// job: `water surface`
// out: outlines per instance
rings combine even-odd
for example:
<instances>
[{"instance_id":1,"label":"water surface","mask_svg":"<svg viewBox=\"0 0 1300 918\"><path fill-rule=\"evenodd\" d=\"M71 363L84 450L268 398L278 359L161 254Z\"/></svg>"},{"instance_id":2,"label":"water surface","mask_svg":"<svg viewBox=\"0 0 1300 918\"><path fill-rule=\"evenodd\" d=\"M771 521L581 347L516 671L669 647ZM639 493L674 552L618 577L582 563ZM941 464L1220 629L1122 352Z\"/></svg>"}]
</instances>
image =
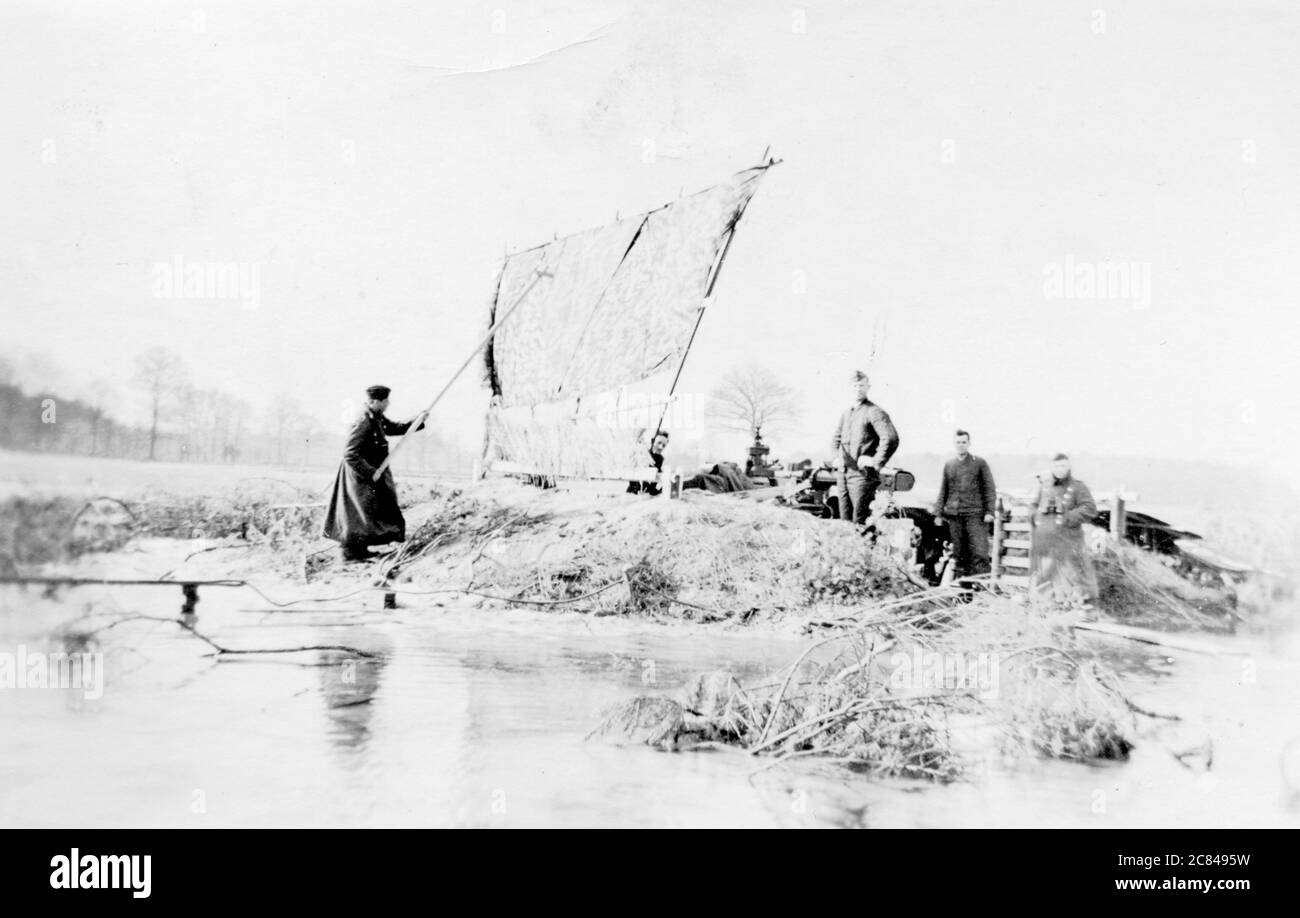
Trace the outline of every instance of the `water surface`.
<instances>
[{"instance_id":1,"label":"water surface","mask_svg":"<svg viewBox=\"0 0 1300 918\"><path fill-rule=\"evenodd\" d=\"M806 760L759 772L764 761L738 752L671 753L585 741L606 706L643 693L675 693L703 670L728 669L751 681L794 658L806 642L781 635L430 604L384 612L375 601L332 605L329 612L274 614L246 591L205 589L196 626L228 647L346 644L378 654L372 661L333 652L214 661L202 643L168 623L130 622L98 636L108 665L103 697L92 701L76 690L0 689L0 824L7 826L1175 826L1300 825L1286 749L1300 750L1300 673L1292 644L1246 637L1220 639L1223 656L1183 654L1125 642L1111 643L1133 697L1146 708L1180 714L1184 720L1144 737L1128 762L1099 765L980 757L965 780L945 786L868 778ZM50 598L0 587L0 648L48 649L50 632L90 610L174 617L180 600L171 590L84 588ZM1209 772L1183 767L1172 751L1210 738L1215 759Z\"/></svg>"}]
</instances>

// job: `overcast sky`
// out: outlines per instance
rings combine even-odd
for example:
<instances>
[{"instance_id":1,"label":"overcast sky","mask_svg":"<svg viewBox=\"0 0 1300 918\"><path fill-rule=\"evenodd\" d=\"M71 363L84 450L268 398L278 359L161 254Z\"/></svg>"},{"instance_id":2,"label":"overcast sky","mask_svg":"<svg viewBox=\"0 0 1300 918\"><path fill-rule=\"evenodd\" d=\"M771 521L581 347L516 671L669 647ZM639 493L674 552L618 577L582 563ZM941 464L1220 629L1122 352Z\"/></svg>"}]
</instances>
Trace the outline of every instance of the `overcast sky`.
<instances>
[{"instance_id":1,"label":"overcast sky","mask_svg":"<svg viewBox=\"0 0 1300 918\"><path fill-rule=\"evenodd\" d=\"M821 448L847 398L847 372L871 361L876 397L896 419L907 451L945 450L956 423L974 430L977 451L1190 456L1288 469L1297 450L1297 253L1300 249L1300 10L1292 3L1262 3L1090 2L804 3L484 3L26 2L3 1L0 16L0 183L5 203L0 280L5 347L52 353L70 390L103 379L126 413L135 354L158 343L182 353L198 383L224 388L258 405L285 390L330 424L367 383L394 387L393 415L412 414L433 396L480 336L501 254L658 205L756 163L767 146L785 162L769 173L746 214L681 383L686 395L708 392L722 372L748 360L768 365L799 392L805 419L781 443ZM236 263L258 269L257 304L155 296L155 266L182 261ZM452 438L477 445L486 397L477 365L452 392L436 420ZM1051 280L1107 261L1135 266L1129 294L1092 299Z\"/></svg>"}]
</instances>

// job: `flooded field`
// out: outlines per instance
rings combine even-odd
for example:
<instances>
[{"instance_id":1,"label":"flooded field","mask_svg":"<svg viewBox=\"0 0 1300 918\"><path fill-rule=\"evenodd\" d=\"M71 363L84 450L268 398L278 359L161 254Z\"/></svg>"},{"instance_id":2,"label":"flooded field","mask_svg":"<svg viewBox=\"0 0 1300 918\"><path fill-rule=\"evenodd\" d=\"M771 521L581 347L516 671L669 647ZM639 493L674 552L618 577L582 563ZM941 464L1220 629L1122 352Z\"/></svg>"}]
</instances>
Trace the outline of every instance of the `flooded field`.
<instances>
[{"instance_id":1,"label":"flooded field","mask_svg":"<svg viewBox=\"0 0 1300 918\"><path fill-rule=\"evenodd\" d=\"M1091 635L1121 676L1125 693L1142 709L1180 719L1138 717L1137 745L1128 761L1093 764L1000 755L995 725L972 718L958 726L969 767L956 783L871 779L835 764L800 758L778 765L738 750L674 752L586 739L608 707L644 694L676 696L700 673L723 669L752 684L795 658L810 642L794 630L503 608L457 598L404 596L388 611L376 592L282 611L250 589L203 587L193 627L225 648L287 651L212 657L212 647L176 625L181 588L86 586L47 591L9 585L0 589L0 826L905 826L1300 826L1300 643L1283 613L1233 636L1196 635L1203 654ZM73 460L15 466L8 488L69 494L136 493L164 481L172 491L208 491L248 479L249 469L229 469L218 482L205 470ZM152 540L77 560L74 569L86 575L155 579L178 565L194 546L181 540ZM19 656L61 651L102 654L103 679L92 688L17 687ZM271 599L339 593L327 583L310 588L268 576L260 581ZM294 482L307 486L324 475L309 471ZM343 649L292 651L321 644Z\"/></svg>"},{"instance_id":2,"label":"flooded field","mask_svg":"<svg viewBox=\"0 0 1300 918\"><path fill-rule=\"evenodd\" d=\"M838 767L800 761L758 772L765 762L740 752L666 752L585 741L604 707L641 693L677 691L699 672L723 667L752 678L787 662L803 645L794 638L522 612L490 612L424 605L384 611L374 601L324 612L276 614L244 590L208 590L196 626L227 648L343 644L378 655L371 659L330 651L213 660L204 644L169 622L132 621L98 635L107 667L101 698L74 689L0 689L0 731L6 747L0 767L0 823L7 826L1235 826L1300 826L1292 785L1300 759L1300 675L1291 646L1239 638L1219 639L1226 656L1150 653L1139 645L1117 646L1131 695L1144 707L1184 719L1142 739L1129 762L1096 766L1057 761L980 759L964 780L948 785L868 781ZM0 604L0 644L46 649L51 628L106 602L130 614L175 616L177 598L170 590L85 588L59 604L7 588ZM1172 752L1209 739L1214 765L1205 772L1179 764Z\"/></svg>"}]
</instances>

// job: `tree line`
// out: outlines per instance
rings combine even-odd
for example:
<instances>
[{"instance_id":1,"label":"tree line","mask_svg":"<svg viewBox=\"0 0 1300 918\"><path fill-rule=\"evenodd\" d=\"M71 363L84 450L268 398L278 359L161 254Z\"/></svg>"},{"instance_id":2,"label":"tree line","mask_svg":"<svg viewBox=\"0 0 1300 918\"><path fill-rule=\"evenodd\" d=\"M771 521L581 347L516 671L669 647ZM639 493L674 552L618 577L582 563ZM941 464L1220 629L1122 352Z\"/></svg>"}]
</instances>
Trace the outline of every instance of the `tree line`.
<instances>
[{"instance_id":1,"label":"tree line","mask_svg":"<svg viewBox=\"0 0 1300 918\"><path fill-rule=\"evenodd\" d=\"M193 385L184 360L166 348L155 347L138 355L129 384L145 416L142 424L127 424L109 412L114 396L108 383L97 382L77 398L59 393L58 373L48 359L38 355L33 361L39 381L28 379L20 385L14 362L0 355L0 449L147 460L290 465L326 465L337 461L343 445L342 431L331 432L289 395L276 393L258 410L250 403L221 390ZM419 434L423 441L407 452L405 468L449 468L468 463L469 459L428 431Z\"/></svg>"},{"instance_id":2,"label":"tree line","mask_svg":"<svg viewBox=\"0 0 1300 918\"><path fill-rule=\"evenodd\" d=\"M0 354L0 449L148 460L291 465L326 465L336 461L342 448L342 431L330 431L286 393L276 393L261 408L221 390L194 385L183 359L164 347L154 347L138 355L128 384L144 414L142 424L127 424L109 410L121 397L108 382L97 381L74 398L60 391L59 370L46 355L28 355L25 385L19 385L15 363ZM796 393L765 368L751 364L729 371L710 395L709 419L715 427L752 436L760 429L767 435L788 429L798 416ZM400 467L410 469L468 469L474 458L426 429L403 455Z\"/></svg>"}]
</instances>

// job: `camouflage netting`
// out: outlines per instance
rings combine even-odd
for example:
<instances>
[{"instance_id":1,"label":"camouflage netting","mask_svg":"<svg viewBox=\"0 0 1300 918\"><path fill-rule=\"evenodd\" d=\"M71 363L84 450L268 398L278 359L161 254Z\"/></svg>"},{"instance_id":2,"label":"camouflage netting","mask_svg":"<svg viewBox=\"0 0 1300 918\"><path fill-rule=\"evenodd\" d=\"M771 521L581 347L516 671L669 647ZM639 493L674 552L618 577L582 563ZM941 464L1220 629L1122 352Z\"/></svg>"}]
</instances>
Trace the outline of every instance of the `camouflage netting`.
<instances>
[{"instance_id":1,"label":"camouflage netting","mask_svg":"<svg viewBox=\"0 0 1300 918\"><path fill-rule=\"evenodd\" d=\"M489 457L523 464L549 474L582 477L645 464L635 453L635 431L603 429L591 418L574 419L573 400L602 393L676 369L685 354L701 308L720 269L721 254L767 168L757 167L737 174L731 180L651 211L506 257L489 316L489 324L509 314L485 350L485 370L494 397L488 416Z\"/></svg>"},{"instance_id":2,"label":"camouflage netting","mask_svg":"<svg viewBox=\"0 0 1300 918\"><path fill-rule=\"evenodd\" d=\"M487 434L494 451L489 460L503 459L521 463L540 475L593 478L647 465L648 435L636 427L607 425L576 415L577 409L571 401L563 403L490 410L487 421Z\"/></svg>"}]
</instances>

